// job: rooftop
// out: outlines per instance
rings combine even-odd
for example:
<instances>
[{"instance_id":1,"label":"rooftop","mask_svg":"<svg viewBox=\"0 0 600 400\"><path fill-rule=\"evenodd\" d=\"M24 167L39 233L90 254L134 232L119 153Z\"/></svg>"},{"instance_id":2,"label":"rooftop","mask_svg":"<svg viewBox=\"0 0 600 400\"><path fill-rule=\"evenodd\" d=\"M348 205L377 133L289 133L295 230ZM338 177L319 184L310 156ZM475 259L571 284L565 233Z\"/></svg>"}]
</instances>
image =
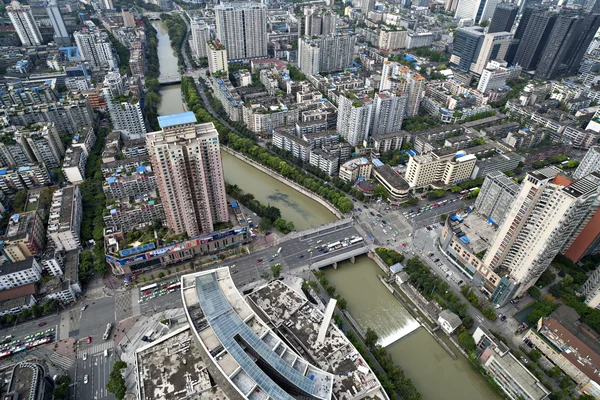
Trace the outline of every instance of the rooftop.
<instances>
[{"instance_id":1,"label":"rooftop","mask_svg":"<svg viewBox=\"0 0 600 400\"><path fill-rule=\"evenodd\" d=\"M540 333L558 347L562 352L560 353L596 383L600 384L600 373L598 368L600 367L600 355L594 351L557 321L551 318L543 319L543 326Z\"/></svg>"},{"instance_id":2,"label":"rooftop","mask_svg":"<svg viewBox=\"0 0 600 400\"><path fill-rule=\"evenodd\" d=\"M383 165L375 168L376 173L380 175L383 179L396 189L403 190L408 190L410 186L402 176L397 173L394 169L387 165Z\"/></svg>"},{"instance_id":3,"label":"rooftop","mask_svg":"<svg viewBox=\"0 0 600 400\"><path fill-rule=\"evenodd\" d=\"M3 301L12 299L24 296L33 295L36 293L36 283L31 283L26 285L0 291L0 302Z\"/></svg>"},{"instance_id":4,"label":"rooftop","mask_svg":"<svg viewBox=\"0 0 600 400\"><path fill-rule=\"evenodd\" d=\"M35 258L31 257L24 260L13 263L3 264L0 268L0 275L6 275L11 274L30 269L33 265L34 259Z\"/></svg>"},{"instance_id":5,"label":"rooftop","mask_svg":"<svg viewBox=\"0 0 600 400\"><path fill-rule=\"evenodd\" d=\"M26 237L31 227L34 222L37 215L37 211L31 211L18 214L15 214L10 218L7 230L6 237L7 240L14 241L22 239Z\"/></svg>"},{"instance_id":6,"label":"rooftop","mask_svg":"<svg viewBox=\"0 0 600 400\"><path fill-rule=\"evenodd\" d=\"M494 361L498 363L504 372L511 376L512 379L517 382L521 389L523 390L535 399L544 399L550 393L530 371L519 362L513 354L509 352L503 356L493 353L492 349L488 348L481 357L486 360L486 356L494 356Z\"/></svg>"},{"instance_id":7,"label":"rooftop","mask_svg":"<svg viewBox=\"0 0 600 400\"><path fill-rule=\"evenodd\" d=\"M21 362L14 367L13 373L8 392L16 392L19 399L23 399L36 398L40 395L39 391L41 388L42 380L44 372L41 366L37 364L28 362Z\"/></svg>"},{"instance_id":8,"label":"rooftop","mask_svg":"<svg viewBox=\"0 0 600 400\"><path fill-rule=\"evenodd\" d=\"M186 112L164 116L159 116L158 119L159 126L163 129L166 127L168 127L185 124L196 123L197 121L195 116L193 112Z\"/></svg>"},{"instance_id":9,"label":"rooftop","mask_svg":"<svg viewBox=\"0 0 600 400\"><path fill-rule=\"evenodd\" d=\"M189 325L172 332L151 343L136 350L137 370L140 381L140 398L147 399L177 400L185 396L198 400L226 399L227 397L218 386L212 386L211 379L205 363L199 354L198 343L194 338Z\"/></svg>"},{"instance_id":10,"label":"rooftop","mask_svg":"<svg viewBox=\"0 0 600 400\"><path fill-rule=\"evenodd\" d=\"M288 343L298 344L302 353L309 360L323 369L333 373L333 395L340 400L344 400L367 397L384 399L388 399L374 374L354 347L340 330L330 320L324 340L321 344L316 340L325 316L302 295L291 288L281 281L275 280L247 296L251 305L261 311L258 313L270 321L279 335L285 337Z\"/></svg>"},{"instance_id":11,"label":"rooftop","mask_svg":"<svg viewBox=\"0 0 600 400\"><path fill-rule=\"evenodd\" d=\"M310 396L320 399L330 399L331 395L333 379L332 375L311 365L293 353L285 343L279 340L251 309L234 286L228 268L220 268L188 275L182 277L183 296L186 313L196 335L213 357L212 361L218 366L223 374L244 398L254 397L254 391L264 392L267 396L279 399L294 399L291 394L299 396ZM276 375L270 371L279 371Z\"/></svg>"},{"instance_id":12,"label":"rooftop","mask_svg":"<svg viewBox=\"0 0 600 400\"><path fill-rule=\"evenodd\" d=\"M486 251L489 248L496 233L497 228L488 222L486 218L475 212L471 212L465 216L461 224L457 221L450 221L450 225L453 229L454 233L460 240L471 248L474 254Z\"/></svg>"}]
</instances>

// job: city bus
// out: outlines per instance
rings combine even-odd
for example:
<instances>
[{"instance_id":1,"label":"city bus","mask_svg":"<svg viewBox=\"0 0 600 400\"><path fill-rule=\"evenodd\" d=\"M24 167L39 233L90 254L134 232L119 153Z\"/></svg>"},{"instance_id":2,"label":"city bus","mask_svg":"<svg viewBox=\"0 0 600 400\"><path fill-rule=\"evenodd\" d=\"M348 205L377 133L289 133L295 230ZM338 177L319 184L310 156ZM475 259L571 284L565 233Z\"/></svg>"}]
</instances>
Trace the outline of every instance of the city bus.
<instances>
[{"instance_id":1,"label":"city bus","mask_svg":"<svg viewBox=\"0 0 600 400\"><path fill-rule=\"evenodd\" d=\"M352 245L362 242L364 239L361 237L357 237L351 240L350 241L350 245Z\"/></svg>"},{"instance_id":2,"label":"city bus","mask_svg":"<svg viewBox=\"0 0 600 400\"><path fill-rule=\"evenodd\" d=\"M108 340L112 328L112 324L110 323L108 323L104 334L103 336L103 340Z\"/></svg>"},{"instance_id":3,"label":"city bus","mask_svg":"<svg viewBox=\"0 0 600 400\"><path fill-rule=\"evenodd\" d=\"M279 255L281 253L282 249L282 247L280 247L277 252Z\"/></svg>"},{"instance_id":4,"label":"city bus","mask_svg":"<svg viewBox=\"0 0 600 400\"><path fill-rule=\"evenodd\" d=\"M156 283L145 286L141 287L140 290L141 292L145 292L149 290L153 290L159 287L158 286Z\"/></svg>"},{"instance_id":5,"label":"city bus","mask_svg":"<svg viewBox=\"0 0 600 400\"><path fill-rule=\"evenodd\" d=\"M341 242L340 241L336 241L336 242L331 243L328 245L328 249L331 250L337 247L337 246L341 246Z\"/></svg>"},{"instance_id":6,"label":"city bus","mask_svg":"<svg viewBox=\"0 0 600 400\"><path fill-rule=\"evenodd\" d=\"M175 289L180 287L181 283L180 282L176 282L178 283L175 283L171 285L167 286L167 289Z\"/></svg>"}]
</instances>

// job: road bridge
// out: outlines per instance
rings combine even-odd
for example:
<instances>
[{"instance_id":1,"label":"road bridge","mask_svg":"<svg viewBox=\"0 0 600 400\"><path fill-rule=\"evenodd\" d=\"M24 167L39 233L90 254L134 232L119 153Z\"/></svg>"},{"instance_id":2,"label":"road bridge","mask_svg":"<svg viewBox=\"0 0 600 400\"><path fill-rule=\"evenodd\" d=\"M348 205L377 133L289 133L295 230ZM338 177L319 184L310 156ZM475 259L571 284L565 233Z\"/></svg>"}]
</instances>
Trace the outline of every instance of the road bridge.
<instances>
[{"instance_id":1,"label":"road bridge","mask_svg":"<svg viewBox=\"0 0 600 400\"><path fill-rule=\"evenodd\" d=\"M167 76L160 76L158 79L160 85L163 86L168 85L177 84L181 83L181 75L169 75Z\"/></svg>"}]
</instances>

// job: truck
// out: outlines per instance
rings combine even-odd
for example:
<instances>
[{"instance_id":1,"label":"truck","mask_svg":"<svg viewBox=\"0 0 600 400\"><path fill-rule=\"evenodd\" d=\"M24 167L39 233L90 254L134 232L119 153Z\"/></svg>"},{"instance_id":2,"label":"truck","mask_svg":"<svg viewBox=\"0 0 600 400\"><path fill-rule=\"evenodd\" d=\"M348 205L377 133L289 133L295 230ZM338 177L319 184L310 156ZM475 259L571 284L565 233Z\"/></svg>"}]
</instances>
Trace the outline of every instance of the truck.
<instances>
[{"instance_id":1,"label":"truck","mask_svg":"<svg viewBox=\"0 0 600 400\"><path fill-rule=\"evenodd\" d=\"M103 340L108 340L111 332L112 326L112 324L110 323L108 323L104 334L103 336Z\"/></svg>"}]
</instances>

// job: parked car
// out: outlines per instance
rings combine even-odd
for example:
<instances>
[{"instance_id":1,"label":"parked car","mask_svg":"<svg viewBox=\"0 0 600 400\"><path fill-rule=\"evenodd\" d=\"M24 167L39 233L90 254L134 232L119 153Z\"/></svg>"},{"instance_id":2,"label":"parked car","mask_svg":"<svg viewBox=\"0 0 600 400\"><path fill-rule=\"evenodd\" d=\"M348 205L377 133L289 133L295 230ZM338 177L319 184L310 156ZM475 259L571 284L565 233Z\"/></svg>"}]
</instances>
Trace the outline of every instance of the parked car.
<instances>
[{"instance_id":1,"label":"parked car","mask_svg":"<svg viewBox=\"0 0 600 400\"><path fill-rule=\"evenodd\" d=\"M85 305L81 308L81 311L83 311L89 306L87 304Z\"/></svg>"},{"instance_id":2,"label":"parked car","mask_svg":"<svg viewBox=\"0 0 600 400\"><path fill-rule=\"evenodd\" d=\"M88 354L87 353L83 353L83 359L84 361L87 360Z\"/></svg>"},{"instance_id":3,"label":"parked car","mask_svg":"<svg viewBox=\"0 0 600 400\"><path fill-rule=\"evenodd\" d=\"M87 337L87 342L88 344L92 342L92 337L90 336Z\"/></svg>"}]
</instances>

